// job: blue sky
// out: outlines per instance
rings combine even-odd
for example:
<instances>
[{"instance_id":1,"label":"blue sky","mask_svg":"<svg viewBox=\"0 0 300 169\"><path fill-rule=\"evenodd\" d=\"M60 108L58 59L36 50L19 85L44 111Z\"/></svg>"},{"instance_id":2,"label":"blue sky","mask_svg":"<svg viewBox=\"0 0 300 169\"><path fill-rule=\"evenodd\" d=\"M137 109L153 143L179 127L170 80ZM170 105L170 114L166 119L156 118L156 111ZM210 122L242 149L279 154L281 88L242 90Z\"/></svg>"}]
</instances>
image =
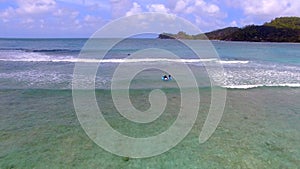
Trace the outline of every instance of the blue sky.
<instances>
[{"instance_id":1,"label":"blue sky","mask_svg":"<svg viewBox=\"0 0 300 169\"><path fill-rule=\"evenodd\" d=\"M158 0L0 0L0 37L89 37L97 30L106 24L118 18L144 12L157 12L170 14L185 18L205 32L230 26L236 26L240 27L251 24L262 24L276 17L285 16L300 16L300 0L164 0L166 1Z\"/></svg>"}]
</instances>

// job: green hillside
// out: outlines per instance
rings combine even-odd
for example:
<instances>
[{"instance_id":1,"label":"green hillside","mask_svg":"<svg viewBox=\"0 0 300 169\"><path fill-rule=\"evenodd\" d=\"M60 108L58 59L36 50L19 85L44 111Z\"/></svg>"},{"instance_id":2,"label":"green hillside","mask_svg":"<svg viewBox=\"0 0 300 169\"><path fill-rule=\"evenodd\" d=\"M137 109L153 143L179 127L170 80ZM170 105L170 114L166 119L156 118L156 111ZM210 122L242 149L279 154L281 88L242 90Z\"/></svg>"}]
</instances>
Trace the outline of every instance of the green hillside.
<instances>
[{"instance_id":1,"label":"green hillside","mask_svg":"<svg viewBox=\"0 0 300 169\"><path fill-rule=\"evenodd\" d=\"M269 26L277 28L281 28L296 29L300 29L300 18L298 17L279 17L281 18L277 18L268 23L265 23L264 26Z\"/></svg>"},{"instance_id":2,"label":"green hillside","mask_svg":"<svg viewBox=\"0 0 300 169\"><path fill-rule=\"evenodd\" d=\"M183 32L182 31L176 34L172 34L164 33L158 36L162 39L205 39L204 35L211 40L239 41L265 42L300 42L300 17L279 17L281 18L276 18L270 22L268 22L263 25L251 25L241 28L233 27L229 27L222 29L217 30L203 34L195 35L189 35Z\"/></svg>"}]
</instances>

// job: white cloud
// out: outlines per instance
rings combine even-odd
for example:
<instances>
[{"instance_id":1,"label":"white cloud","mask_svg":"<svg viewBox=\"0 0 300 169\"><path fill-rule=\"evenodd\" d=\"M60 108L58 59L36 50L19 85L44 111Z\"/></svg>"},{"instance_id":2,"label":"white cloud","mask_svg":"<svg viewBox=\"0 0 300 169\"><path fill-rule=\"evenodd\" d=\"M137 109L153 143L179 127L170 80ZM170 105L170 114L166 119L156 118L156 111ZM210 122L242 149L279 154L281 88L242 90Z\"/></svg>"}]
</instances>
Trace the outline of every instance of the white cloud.
<instances>
[{"instance_id":1,"label":"white cloud","mask_svg":"<svg viewBox=\"0 0 300 169\"><path fill-rule=\"evenodd\" d=\"M106 23L103 17L110 17L110 2L115 4L115 10L117 5L122 10L123 5L127 3L126 0L115 1L107 1L104 3L100 1L94 0L75 0L76 5L69 5L74 2L70 0L63 3L61 2L67 0L11 0L10 3L3 5L4 9L0 9L0 28L1 26L0 36L5 37L77 37L85 37L90 35ZM90 4L98 4L96 9L92 11ZM123 15L128 11L127 9ZM2 2L5 0L0 0ZM79 2L82 1L82 4Z\"/></svg>"},{"instance_id":2,"label":"white cloud","mask_svg":"<svg viewBox=\"0 0 300 169\"><path fill-rule=\"evenodd\" d=\"M209 26L207 22L206 22L200 17L196 16L196 20L195 18L196 24L205 26Z\"/></svg>"},{"instance_id":3,"label":"white cloud","mask_svg":"<svg viewBox=\"0 0 300 169\"><path fill-rule=\"evenodd\" d=\"M165 5L161 4L149 4L151 5L147 5L147 10L148 8L149 12L154 12L165 13L169 13L170 9L166 8Z\"/></svg>"},{"instance_id":4,"label":"white cloud","mask_svg":"<svg viewBox=\"0 0 300 169\"><path fill-rule=\"evenodd\" d=\"M27 14L38 13L49 12L49 11L54 9L56 5L56 4L55 0L17 0L19 8L16 9L16 13L17 12L21 14Z\"/></svg>"},{"instance_id":5,"label":"white cloud","mask_svg":"<svg viewBox=\"0 0 300 169\"><path fill-rule=\"evenodd\" d=\"M134 2L133 5L133 6L126 14L126 16L129 16L140 13L143 11L141 7L138 3Z\"/></svg>"},{"instance_id":6,"label":"white cloud","mask_svg":"<svg viewBox=\"0 0 300 169\"><path fill-rule=\"evenodd\" d=\"M216 13L220 12L220 8L216 5L212 4L210 4L205 7L207 8L204 8L204 12L205 11L209 13Z\"/></svg>"},{"instance_id":7,"label":"white cloud","mask_svg":"<svg viewBox=\"0 0 300 169\"><path fill-rule=\"evenodd\" d=\"M94 23L100 21L101 21L103 20L99 17L88 15L87 15L84 17L84 21L88 23Z\"/></svg>"},{"instance_id":8,"label":"white cloud","mask_svg":"<svg viewBox=\"0 0 300 169\"><path fill-rule=\"evenodd\" d=\"M229 18L224 21L228 14L224 10L223 5L226 4L223 0L172 0L160 1L156 0L152 1L146 0L108 0L104 1L96 0L11 0L0 0L0 2L6 1L13 5L9 6L5 9L0 10L0 20L1 26L7 27L24 28L31 26L32 29L28 30L34 32L35 29L43 27L45 32L48 30L55 31L61 29L65 29L65 33L74 28L84 32L88 29L90 30L99 28L108 20L140 13L144 11L166 13L185 18L194 23L202 30L207 31L228 26L235 26L244 23L251 23L259 18L263 18L264 21L269 21L264 18L274 18L274 16L293 15L300 16L300 0L243 0L227 0L230 6L225 8L235 7L242 10L244 14L243 16L239 10L233 10L229 16L231 16L235 11L237 15L233 18ZM74 6L69 4L74 2ZM42 23L41 19L45 20Z\"/></svg>"},{"instance_id":9,"label":"white cloud","mask_svg":"<svg viewBox=\"0 0 300 169\"><path fill-rule=\"evenodd\" d=\"M232 27L237 27L238 25L236 21L235 20L233 21L228 25Z\"/></svg>"},{"instance_id":10,"label":"white cloud","mask_svg":"<svg viewBox=\"0 0 300 169\"><path fill-rule=\"evenodd\" d=\"M118 18L123 16L126 15L127 11L131 10L130 9L132 4L130 0L110 0L111 6L112 19L113 18Z\"/></svg>"},{"instance_id":11,"label":"white cloud","mask_svg":"<svg viewBox=\"0 0 300 169\"><path fill-rule=\"evenodd\" d=\"M78 33L88 35L92 33L98 29L103 25L105 21L101 17L97 15L89 15L88 13L84 14L77 10L68 7L64 7L60 4L58 4L53 0L17 0L14 8L12 7L8 7L2 11L0 11L0 22L3 30L9 30L10 28L14 28L15 32L23 32L28 35L34 37L35 35L40 36L45 36L50 35L59 37L60 36L66 36ZM85 17L79 17L83 15Z\"/></svg>"},{"instance_id":12,"label":"white cloud","mask_svg":"<svg viewBox=\"0 0 300 169\"><path fill-rule=\"evenodd\" d=\"M267 21L276 17L283 16L299 16L300 14L300 1L298 0L247 0L241 1L236 0L228 2L231 6L241 9L246 17L243 22L251 22L259 20L263 20Z\"/></svg>"},{"instance_id":13,"label":"white cloud","mask_svg":"<svg viewBox=\"0 0 300 169\"><path fill-rule=\"evenodd\" d=\"M12 7L8 7L7 9L0 13L0 14L1 19L6 19L6 20L10 18L14 15L15 11Z\"/></svg>"},{"instance_id":14,"label":"white cloud","mask_svg":"<svg viewBox=\"0 0 300 169\"><path fill-rule=\"evenodd\" d=\"M22 23L25 24L30 24L30 25L34 23L35 22L34 19L30 18L27 18L23 20Z\"/></svg>"},{"instance_id":15,"label":"white cloud","mask_svg":"<svg viewBox=\"0 0 300 169\"><path fill-rule=\"evenodd\" d=\"M252 1L243 1L243 5L242 7L246 15L269 15L273 13L279 13L283 10L285 9L284 1L278 1L278 2L273 0L269 1L263 0L258 1L254 0Z\"/></svg>"},{"instance_id":16,"label":"white cloud","mask_svg":"<svg viewBox=\"0 0 300 169\"><path fill-rule=\"evenodd\" d=\"M55 10L56 6L56 2L53 0L18 0L16 5L18 6L16 8L10 7L9 7L1 12L0 14L1 20L7 22L11 20L11 19L18 20L27 19L28 17L29 16L42 17L42 14L47 13L51 13ZM22 21L21 21L21 23L26 23Z\"/></svg>"},{"instance_id":17,"label":"white cloud","mask_svg":"<svg viewBox=\"0 0 300 169\"><path fill-rule=\"evenodd\" d=\"M85 30L89 32L93 32L100 28L101 28L101 27L104 23L103 19L101 17L97 16L90 15L86 15L83 20L84 21L78 21L80 20L75 21L76 27L76 29Z\"/></svg>"},{"instance_id":18,"label":"white cloud","mask_svg":"<svg viewBox=\"0 0 300 169\"><path fill-rule=\"evenodd\" d=\"M42 30L45 26L45 20L44 19L40 19L39 21L39 25Z\"/></svg>"},{"instance_id":19,"label":"white cloud","mask_svg":"<svg viewBox=\"0 0 300 169\"><path fill-rule=\"evenodd\" d=\"M207 3L203 0L195 0L195 6L205 6L206 4Z\"/></svg>"},{"instance_id":20,"label":"white cloud","mask_svg":"<svg viewBox=\"0 0 300 169\"><path fill-rule=\"evenodd\" d=\"M189 20L196 24L201 29L204 31L210 30L223 27L224 26L228 26L222 20L228 16L225 12L221 11L221 9L217 4L218 0L169 0L169 6L173 7L170 11L177 15L185 18L189 18Z\"/></svg>"},{"instance_id":21,"label":"white cloud","mask_svg":"<svg viewBox=\"0 0 300 169\"><path fill-rule=\"evenodd\" d=\"M185 12L186 14L190 14L194 12L195 11L195 7L194 6L190 6L186 8Z\"/></svg>"},{"instance_id":22,"label":"white cloud","mask_svg":"<svg viewBox=\"0 0 300 169\"><path fill-rule=\"evenodd\" d=\"M106 0L107 1L93 0L59 0L59 1L71 4L82 5L84 7L90 7L88 8L94 11L101 10L109 11L111 7L110 5L110 1Z\"/></svg>"},{"instance_id":23,"label":"white cloud","mask_svg":"<svg viewBox=\"0 0 300 169\"><path fill-rule=\"evenodd\" d=\"M203 0L195 0L194 2L189 5L189 7L187 7L185 12L189 14L192 13L197 13L201 12L200 13L205 16L206 15L218 15L220 12L220 8L216 5L211 3L207 3Z\"/></svg>"},{"instance_id":24,"label":"white cloud","mask_svg":"<svg viewBox=\"0 0 300 169\"><path fill-rule=\"evenodd\" d=\"M66 3L71 3L75 4L88 6L91 5L98 5L100 7L105 8L109 8L109 1L105 1L93 0L60 0L58 1L68 2Z\"/></svg>"},{"instance_id":25,"label":"white cloud","mask_svg":"<svg viewBox=\"0 0 300 169\"><path fill-rule=\"evenodd\" d=\"M73 19L77 18L79 16L79 12L77 11L65 8L60 8L58 9L54 11L53 11L52 15L56 17L58 17L62 19L64 18Z\"/></svg>"},{"instance_id":26,"label":"white cloud","mask_svg":"<svg viewBox=\"0 0 300 169\"><path fill-rule=\"evenodd\" d=\"M180 0L178 1L177 1L174 11L175 12L181 12L186 8L187 4L188 3L184 0Z\"/></svg>"}]
</instances>

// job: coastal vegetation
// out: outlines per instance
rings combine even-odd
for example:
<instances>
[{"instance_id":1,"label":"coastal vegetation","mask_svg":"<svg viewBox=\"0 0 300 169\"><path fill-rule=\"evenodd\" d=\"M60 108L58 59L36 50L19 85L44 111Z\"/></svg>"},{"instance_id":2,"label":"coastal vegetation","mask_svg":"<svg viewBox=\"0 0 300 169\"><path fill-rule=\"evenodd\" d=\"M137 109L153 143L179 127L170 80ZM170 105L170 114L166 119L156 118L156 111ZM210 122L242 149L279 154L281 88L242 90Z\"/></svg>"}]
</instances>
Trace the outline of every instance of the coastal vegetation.
<instances>
[{"instance_id":1,"label":"coastal vegetation","mask_svg":"<svg viewBox=\"0 0 300 169\"><path fill-rule=\"evenodd\" d=\"M202 34L194 35L190 35L182 31L181 31L176 34L164 33L160 34L158 38L163 39L195 39L193 40L202 39L206 39L206 37L211 40L237 41L241 41L264 42L300 42L300 17L280 17L273 20L269 22L267 22L262 25L249 25L242 28L234 27L229 27Z\"/></svg>"}]
</instances>

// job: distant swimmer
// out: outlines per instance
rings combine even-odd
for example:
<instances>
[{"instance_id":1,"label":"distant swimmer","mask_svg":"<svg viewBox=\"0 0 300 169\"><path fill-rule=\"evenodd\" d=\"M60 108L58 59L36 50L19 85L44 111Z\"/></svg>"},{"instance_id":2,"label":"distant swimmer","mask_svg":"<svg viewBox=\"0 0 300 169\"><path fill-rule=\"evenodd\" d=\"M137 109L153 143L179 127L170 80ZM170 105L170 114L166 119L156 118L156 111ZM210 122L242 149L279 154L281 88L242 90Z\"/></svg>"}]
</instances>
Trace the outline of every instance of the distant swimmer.
<instances>
[{"instance_id":1,"label":"distant swimmer","mask_svg":"<svg viewBox=\"0 0 300 169\"><path fill-rule=\"evenodd\" d=\"M163 79L161 80L168 81L168 79L167 75L165 75L161 78Z\"/></svg>"},{"instance_id":2,"label":"distant swimmer","mask_svg":"<svg viewBox=\"0 0 300 169\"><path fill-rule=\"evenodd\" d=\"M172 80L172 76L170 75L166 76L168 75L164 75L163 77L162 75L162 80L167 81Z\"/></svg>"}]
</instances>

